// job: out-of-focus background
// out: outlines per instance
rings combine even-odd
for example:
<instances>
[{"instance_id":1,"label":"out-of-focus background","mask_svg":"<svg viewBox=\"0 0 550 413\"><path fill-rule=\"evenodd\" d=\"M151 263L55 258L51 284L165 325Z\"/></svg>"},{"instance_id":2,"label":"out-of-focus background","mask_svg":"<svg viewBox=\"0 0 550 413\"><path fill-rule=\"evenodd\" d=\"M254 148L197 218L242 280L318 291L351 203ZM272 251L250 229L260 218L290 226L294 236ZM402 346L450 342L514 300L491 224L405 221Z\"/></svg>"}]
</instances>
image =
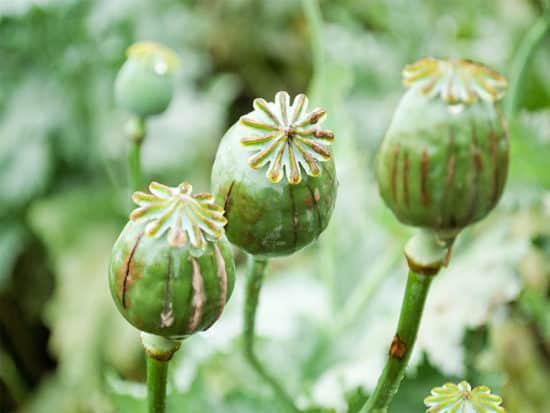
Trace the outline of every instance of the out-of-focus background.
<instances>
[{"instance_id":1,"label":"out-of-focus background","mask_svg":"<svg viewBox=\"0 0 550 413\"><path fill-rule=\"evenodd\" d=\"M107 287L107 269L112 245L129 212L124 125L128 115L115 108L112 82L130 43L149 39L170 45L182 59L175 98L168 111L150 122L143 158L145 176L173 186L186 179L199 190L209 190L209 174L218 141L229 126L250 109L253 97L272 99L276 91L309 92L313 104L329 109L328 127L336 132L335 152L340 188L336 212L328 229L315 244L289 258L273 260L261 299L258 323L258 351L302 406L314 412L355 412L376 382L394 331L407 270L400 250L412 231L398 224L378 195L372 167L374 154L403 91L400 74L402 66L426 55L462 57L483 61L509 77L520 58L521 42L532 27L544 28L542 0L422 0L320 1L321 22L313 0L0 0L0 412L145 412L144 359L137 334L115 310ZM503 397L510 413L550 413L550 71L550 39L546 38L529 61L519 91L518 109L510 120L512 149L511 172L503 200L486 221L464 232L456 245L452 265L435 279L410 371L390 412L409 413L424 412L423 399L432 387L465 378L475 385L486 384ZM209 331L185 342L173 361L169 379L169 412L274 413L283 411L267 387L260 382L241 357L241 322L244 255L237 252L239 274L235 292L221 320Z\"/></svg>"}]
</instances>

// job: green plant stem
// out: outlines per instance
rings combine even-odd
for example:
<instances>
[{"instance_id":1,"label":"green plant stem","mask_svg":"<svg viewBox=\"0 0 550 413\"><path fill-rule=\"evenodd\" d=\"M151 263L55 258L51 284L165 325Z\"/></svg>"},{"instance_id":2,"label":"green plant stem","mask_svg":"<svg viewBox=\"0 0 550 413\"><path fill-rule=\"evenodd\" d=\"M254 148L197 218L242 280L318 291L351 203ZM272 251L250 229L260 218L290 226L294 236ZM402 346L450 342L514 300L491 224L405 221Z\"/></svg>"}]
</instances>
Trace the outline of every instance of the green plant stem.
<instances>
[{"instance_id":1,"label":"green plant stem","mask_svg":"<svg viewBox=\"0 0 550 413\"><path fill-rule=\"evenodd\" d=\"M546 2L546 9L543 14L529 30L521 42L516 55L513 61L510 77L510 88L505 109L506 115L509 117L514 115L518 109L521 92L524 90L523 80L528 67L537 49L550 28L550 9Z\"/></svg>"},{"instance_id":2,"label":"green plant stem","mask_svg":"<svg viewBox=\"0 0 550 413\"><path fill-rule=\"evenodd\" d=\"M401 310L397 331L392 343L386 365L374 391L359 413L385 413L392 399L397 392L405 373L406 368L414 347L428 291L433 277L419 274L410 270Z\"/></svg>"},{"instance_id":3,"label":"green plant stem","mask_svg":"<svg viewBox=\"0 0 550 413\"><path fill-rule=\"evenodd\" d=\"M147 383L147 389L149 413L164 413L165 409L167 374L169 363L173 355L179 348L181 341L143 332L141 334L141 340L146 353Z\"/></svg>"},{"instance_id":4,"label":"green plant stem","mask_svg":"<svg viewBox=\"0 0 550 413\"><path fill-rule=\"evenodd\" d=\"M163 361L157 359L147 354L147 383L148 405L149 413L164 413L165 411L166 388L167 380L167 375L169 360Z\"/></svg>"},{"instance_id":5,"label":"green plant stem","mask_svg":"<svg viewBox=\"0 0 550 413\"><path fill-rule=\"evenodd\" d=\"M134 117L128 120L126 127L126 133L129 140L128 162L129 176L129 180L131 192L141 189L142 183L141 160L141 152L142 144L145 138L146 130L144 118Z\"/></svg>"},{"instance_id":6,"label":"green plant stem","mask_svg":"<svg viewBox=\"0 0 550 413\"><path fill-rule=\"evenodd\" d=\"M141 166L141 142L131 141L129 151L128 158L130 185L131 191L133 192L141 188L142 181Z\"/></svg>"},{"instance_id":7,"label":"green plant stem","mask_svg":"<svg viewBox=\"0 0 550 413\"><path fill-rule=\"evenodd\" d=\"M272 389L275 394L286 406L289 412L301 412L295 405L294 402L276 378L269 373L257 356L255 352L255 324L258 305L259 301L259 297L268 260L264 257L254 256L250 255L248 263L248 276L245 293L244 322L244 354L247 360L257 373Z\"/></svg>"}]
</instances>

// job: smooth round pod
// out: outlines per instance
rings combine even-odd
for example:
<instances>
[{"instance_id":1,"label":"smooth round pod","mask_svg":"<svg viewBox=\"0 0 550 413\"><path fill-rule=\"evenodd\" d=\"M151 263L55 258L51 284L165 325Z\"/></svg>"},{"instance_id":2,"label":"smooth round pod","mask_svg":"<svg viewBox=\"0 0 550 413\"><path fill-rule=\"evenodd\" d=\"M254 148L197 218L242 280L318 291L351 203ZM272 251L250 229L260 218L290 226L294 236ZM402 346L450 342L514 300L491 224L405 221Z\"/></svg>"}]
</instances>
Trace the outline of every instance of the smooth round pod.
<instances>
[{"instance_id":1,"label":"smooth round pod","mask_svg":"<svg viewBox=\"0 0 550 413\"><path fill-rule=\"evenodd\" d=\"M174 91L174 71L178 64L177 58L171 50L161 45L148 42L134 44L128 50L128 58L120 69L115 81L115 98L118 105L125 110L139 117L143 118L164 112L170 104Z\"/></svg>"},{"instance_id":2,"label":"smooth round pod","mask_svg":"<svg viewBox=\"0 0 550 413\"><path fill-rule=\"evenodd\" d=\"M298 95L291 106L287 92L278 92L274 103L269 103L262 99L256 99L254 103L255 110L244 116L230 128L222 139L218 149L212 172L213 192L217 203L224 206L227 221L226 234L231 242L253 255L277 256L290 254L308 245L320 235L328 224L334 208L337 191L337 183L334 162L326 146L334 140L333 132L320 130L318 126L325 116L325 112L319 108L307 114L307 98L303 95Z\"/></svg>"},{"instance_id":3,"label":"smooth round pod","mask_svg":"<svg viewBox=\"0 0 550 413\"><path fill-rule=\"evenodd\" d=\"M400 102L378 152L376 168L380 192L385 202L400 221L406 224L434 230L444 239L452 239L461 229L485 217L496 205L502 194L508 171L509 145L505 121L496 103L502 96L506 83L503 77L482 65L467 61L444 61L428 58L407 67L404 72L405 83L411 86Z\"/></svg>"},{"instance_id":4,"label":"smooth round pod","mask_svg":"<svg viewBox=\"0 0 550 413\"><path fill-rule=\"evenodd\" d=\"M150 186L153 193L167 190L173 191L175 200L160 196L154 203L154 195L136 193L141 206L133 212L131 221L126 225L113 247L109 275L109 284L113 298L119 311L133 326L144 332L171 338L180 338L209 328L220 316L232 292L235 278L235 268L231 246L222 233L213 234L206 229L215 228L218 222L223 222L223 211L212 203L205 206L205 194L190 195L190 189L185 188L177 193L178 188L165 187L155 183ZM209 212L217 216L213 218L203 219Z\"/></svg>"}]
</instances>

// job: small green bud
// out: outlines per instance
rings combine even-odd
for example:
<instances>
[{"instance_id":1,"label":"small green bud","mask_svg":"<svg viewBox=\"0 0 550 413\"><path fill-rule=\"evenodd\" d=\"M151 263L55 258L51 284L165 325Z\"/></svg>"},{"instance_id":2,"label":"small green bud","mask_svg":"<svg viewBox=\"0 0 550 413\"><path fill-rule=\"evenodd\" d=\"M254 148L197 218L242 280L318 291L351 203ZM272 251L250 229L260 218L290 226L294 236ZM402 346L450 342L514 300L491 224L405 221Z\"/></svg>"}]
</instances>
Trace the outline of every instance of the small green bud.
<instances>
[{"instance_id":1,"label":"small green bud","mask_svg":"<svg viewBox=\"0 0 550 413\"><path fill-rule=\"evenodd\" d=\"M226 221L223 215L223 209L215 204L210 194L202 193L192 195L192 186L185 182L174 188L154 182L149 185L150 194L138 192L134 193L133 200L140 206L130 214L130 220L123 230L113 247L109 275L111 293L119 311L130 323L141 331L170 338L179 338L210 327L220 316L233 290L235 270L231 247L224 235L223 227Z\"/></svg>"},{"instance_id":2,"label":"small green bud","mask_svg":"<svg viewBox=\"0 0 550 413\"><path fill-rule=\"evenodd\" d=\"M503 191L508 171L509 144L505 121L497 105L497 101L502 98L507 84L505 79L498 73L480 64L463 60L442 60L427 58L406 67L403 73L405 84L410 87L400 102L377 155L377 177L382 197L400 221L406 224L431 229L437 232L443 240L452 240L461 229L485 217L496 205Z\"/></svg>"},{"instance_id":3,"label":"small green bud","mask_svg":"<svg viewBox=\"0 0 550 413\"><path fill-rule=\"evenodd\" d=\"M172 50L164 46L150 42L142 42L132 45L127 52L127 59L118 73L115 83L115 98L120 107L139 117L145 117L162 113L169 106L174 90L174 73L179 63L177 57Z\"/></svg>"},{"instance_id":4,"label":"small green bud","mask_svg":"<svg viewBox=\"0 0 550 413\"><path fill-rule=\"evenodd\" d=\"M273 103L260 98L254 101L254 111L244 116L227 131L219 146L212 173L212 182L216 199L224 207L228 221L226 232L229 240L251 254L273 256L290 254L309 244L321 234L329 222L334 206L337 189L334 161L327 147L334 141L334 134L330 131L321 129L320 125L326 116L326 111L319 109L307 112L308 99L304 94L297 95L292 105L287 92L278 92Z\"/></svg>"}]
</instances>

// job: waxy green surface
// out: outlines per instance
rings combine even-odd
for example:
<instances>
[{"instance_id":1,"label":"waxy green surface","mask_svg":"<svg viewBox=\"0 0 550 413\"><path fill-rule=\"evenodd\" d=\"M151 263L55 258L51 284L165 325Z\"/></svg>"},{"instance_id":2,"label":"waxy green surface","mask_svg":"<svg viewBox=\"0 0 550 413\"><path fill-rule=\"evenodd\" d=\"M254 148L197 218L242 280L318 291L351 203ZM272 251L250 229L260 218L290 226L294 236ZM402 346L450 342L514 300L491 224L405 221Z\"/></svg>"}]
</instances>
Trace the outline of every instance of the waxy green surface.
<instances>
[{"instance_id":1,"label":"waxy green surface","mask_svg":"<svg viewBox=\"0 0 550 413\"><path fill-rule=\"evenodd\" d=\"M265 170L250 168L248 161L251 152L240 143L241 139L250 135L250 129L237 122L224 136L219 146L212 172L212 189L217 203L224 207L228 222L225 229L228 239L234 244L255 255L275 256L291 254L307 245L317 238L327 226L334 208L337 191L336 173L333 159L320 163L321 174L315 177L304 174L300 183L291 185L285 178L274 184L266 178Z\"/></svg>"},{"instance_id":2,"label":"waxy green surface","mask_svg":"<svg viewBox=\"0 0 550 413\"><path fill-rule=\"evenodd\" d=\"M398 219L405 224L437 230L451 236L466 226L483 218L494 208L503 191L508 171L509 143L504 120L497 106L492 103L481 100L469 105L465 104L450 105L438 98L421 95L419 89L411 88L402 99L377 155L377 176L381 195Z\"/></svg>"},{"instance_id":3,"label":"waxy green surface","mask_svg":"<svg viewBox=\"0 0 550 413\"><path fill-rule=\"evenodd\" d=\"M139 117L145 117L162 113L169 105L174 92L174 78L173 74L178 64L177 56L169 49L159 44L148 42L142 42L132 45L128 50L128 58L119 71L115 83L115 97L118 105L129 112Z\"/></svg>"},{"instance_id":4,"label":"waxy green surface","mask_svg":"<svg viewBox=\"0 0 550 413\"><path fill-rule=\"evenodd\" d=\"M231 247L225 238L207 244L201 256L192 256L189 243L182 247L172 247L166 237L153 238L144 234L147 221L131 222L124 228L113 248L109 274L109 282L112 295L118 309L131 324L142 331L167 337L182 337L209 328L219 317L233 290L235 275L235 270Z\"/></svg>"}]
</instances>

